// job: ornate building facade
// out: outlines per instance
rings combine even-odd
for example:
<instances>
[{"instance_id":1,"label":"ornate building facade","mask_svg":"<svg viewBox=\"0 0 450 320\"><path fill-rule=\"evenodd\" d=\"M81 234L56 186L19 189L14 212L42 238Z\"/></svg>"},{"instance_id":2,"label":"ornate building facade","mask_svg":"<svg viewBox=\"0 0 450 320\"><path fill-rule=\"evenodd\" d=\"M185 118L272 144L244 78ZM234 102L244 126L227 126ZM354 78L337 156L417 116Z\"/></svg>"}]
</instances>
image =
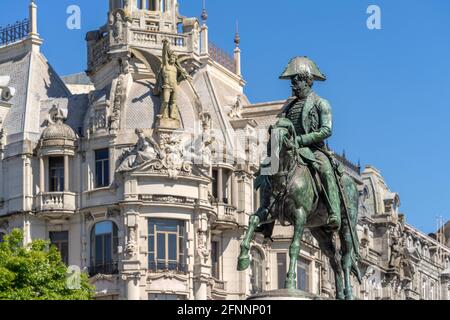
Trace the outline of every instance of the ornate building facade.
<instances>
[{"instance_id":1,"label":"ornate building facade","mask_svg":"<svg viewBox=\"0 0 450 320\"><path fill-rule=\"evenodd\" d=\"M272 243L257 237L253 244L251 268L245 272L235 271L240 241L260 196L253 189L253 180L264 152L268 126L275 122L285 102L251 104L244 92L245 82L241 74L240 39L236 33L233 57L209 42L206 10L201 20L180 16L178 0L123 1L110 0L108 20L104 26L86 35L88 57L86 74L59 77L40 51L42 42L37 29L37 8L33 0L30 5L30 19L12 26L14 32L0 31L0 238L14 228L24 229L24 243L37 239L47 239L57 246L65 263L89 273L99 299L244 299L257 291L278 289L283 285L288 263L288 251L292 229L276 226ZM361 244L363 283L354 283L355 294L360 299L450 299L449 247L410 226L399 210L400 196L390 191L379 171L369 166L363 169L336 155L360 187L361 199L358 232ZM328 262L320 252L314 239L307 233L304 237L298 273L298 288L325 297L333 297L333 281ZM156 91L163 60L164 42L169 44L179 64L189 75L188 80L180 82L176 91L179 119L176 126L167 125L158 117L163 99Z\"/></svg>"}]
</instances>

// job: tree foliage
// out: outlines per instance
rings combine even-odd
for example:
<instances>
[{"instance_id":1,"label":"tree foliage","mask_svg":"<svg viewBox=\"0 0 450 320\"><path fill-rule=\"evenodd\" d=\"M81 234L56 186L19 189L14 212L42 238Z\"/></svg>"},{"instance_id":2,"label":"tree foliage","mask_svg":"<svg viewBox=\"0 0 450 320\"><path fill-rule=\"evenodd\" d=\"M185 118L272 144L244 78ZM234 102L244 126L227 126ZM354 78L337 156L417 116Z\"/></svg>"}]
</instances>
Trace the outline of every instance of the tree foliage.
<instances>
[{"instance_id":1,"label":"tree foliage","mask_svg":"<svg viewBox=\"0 0 450 320\"><path fill-rule=\"evenodd\" d=\"M0 243L0 300L87 300L93 298L93 287L89 284L87 275L81 272L79 284L75 290L69 288L67 280L69 276L68 269L62 261L59 252L55 246L51 246L49 242L42 240L36 240L26 246L23 245L23 232L18 229L14 229L11 234L4 237L3 242Z\"/></svg>"}]
</instances>

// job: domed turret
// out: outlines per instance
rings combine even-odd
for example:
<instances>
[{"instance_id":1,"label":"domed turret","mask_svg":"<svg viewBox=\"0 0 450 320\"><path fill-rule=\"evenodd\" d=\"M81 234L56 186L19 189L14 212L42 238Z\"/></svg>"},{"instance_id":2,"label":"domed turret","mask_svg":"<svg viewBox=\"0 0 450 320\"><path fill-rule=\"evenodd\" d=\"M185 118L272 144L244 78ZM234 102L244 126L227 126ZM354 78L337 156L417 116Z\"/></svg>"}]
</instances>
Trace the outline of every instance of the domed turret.
<instances>
[{"instance_id":1,"label":"domed turret","mask_svg":"<svg viewBox=\"0 0 450 320\"><path fill-rule=\"evenodd\" d=\"M43 132L41 138L42 146L66 146L73 147L77 138L76 134L71 127L64 123L65 118L61 109L56 106L54 106L50 112L50 121L52 122Z\"/></svg>"}]
</instances>

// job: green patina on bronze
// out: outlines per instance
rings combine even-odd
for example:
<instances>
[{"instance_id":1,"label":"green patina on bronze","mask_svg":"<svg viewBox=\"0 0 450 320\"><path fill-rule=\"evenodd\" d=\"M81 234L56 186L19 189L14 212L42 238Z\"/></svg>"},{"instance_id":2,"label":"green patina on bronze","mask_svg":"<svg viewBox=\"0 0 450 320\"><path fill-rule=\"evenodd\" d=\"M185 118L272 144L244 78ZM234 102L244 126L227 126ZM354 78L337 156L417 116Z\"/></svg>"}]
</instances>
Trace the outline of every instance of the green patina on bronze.
<instances>
[{"instance_id":1,"label":"green patina on bronze","mask_svg":"<svg viewBox=\"0 0 450 320\"><path fill-rule=\"evenodd\" d=\"M278 122L270 128L270 140L268 146L270 160L265 160L254 185L262 194L260 207L255 214L251 216L248 229L242 244L238 264L238 271L246 270L250 264L249 249L255 232L260 232L267 238L271 237L276 219L283 225L294 225L294 235L289 251L290 263L285 285L286 289L296 289L296 273L302 235L305 228L309 228L312 234L317 240L321 249L328 258L335 274L336 290L336 299L353 299L350 277L353 272L361 282L361 276L357 265L359 244L355 230L357 224L359 195L355 182L343 170L326 147L325 141L332 135L332 112L330 104L313 92L312 88L314 80L325 81L326 78L314 62L306 57L297 57L292 59L280 78L291 80L293 96L288 102ZM340 248L337 247L335 235L340 237Z\"/></svg>"}]
</instances>

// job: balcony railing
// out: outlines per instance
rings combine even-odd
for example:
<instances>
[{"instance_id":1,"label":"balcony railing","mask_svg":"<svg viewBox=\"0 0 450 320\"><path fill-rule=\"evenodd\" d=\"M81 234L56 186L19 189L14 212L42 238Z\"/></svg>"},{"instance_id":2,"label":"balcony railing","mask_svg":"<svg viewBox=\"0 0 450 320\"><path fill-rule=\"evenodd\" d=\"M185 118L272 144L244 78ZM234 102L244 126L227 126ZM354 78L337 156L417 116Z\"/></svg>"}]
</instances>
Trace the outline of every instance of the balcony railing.
<instances>
[{"instance_id":1,"label":"balcony railing","mask_svg":"<svg viewBox=\"0 0 450 320\"><path fill-rule=\"evenodd\" d=\"M21 40L25 38L29 35L31 28L31 24L29 20L25 19L26 20L16 22L15 24L0 28L0 46L4 46Z\"/></svg>"},{"instance_id":2,"label":"balcony railing","mask_svg":"<svg viewBox=\"0 0 450 320\"><path fill-rule=\"evenodd\" d=\"M214 44L210 42L209 41L208 48L209 54L211 58L212 59L230 71L234 73L236 73L236 68L234 60L234 58L228 53Z\"/></svg>"},{"instance_id":3,"label":"balcony railing","mask_svg":"<svg viewBox=\"0 0 450 320\"><path fill-rule=\"evenodd\" d=\"M150 261L149 264L149 271L154 272L177 271L175 272L186 273L187 271L187 266L185 263L171 262L165 263L167 262L158 262Z\"/></svg>"},{"instance_id":4,"label":"balcony railing","mask_svg":"<svg viewBox=\"0 0 450 320\"><path fill-rule=\"evenodd\" d=\"M49 192L47 193L43 193L38 195L37 204L37 211L75 211L75 194L67 192Z\"/></svg>"},{"instance_id":5,"label":"balcony railing","mask_svg":"<svg viewBox=\"0 0 450 320\"><path fill-rule=\"evenodd\" d=\"M95 264L91 262L91 266L89 268L89 274L91 277L100 274L109 275L114 274L118 274L119 272L118 268L118 264L117 262L113 262L102 264Z\"/></svg>"}]
</instances>

